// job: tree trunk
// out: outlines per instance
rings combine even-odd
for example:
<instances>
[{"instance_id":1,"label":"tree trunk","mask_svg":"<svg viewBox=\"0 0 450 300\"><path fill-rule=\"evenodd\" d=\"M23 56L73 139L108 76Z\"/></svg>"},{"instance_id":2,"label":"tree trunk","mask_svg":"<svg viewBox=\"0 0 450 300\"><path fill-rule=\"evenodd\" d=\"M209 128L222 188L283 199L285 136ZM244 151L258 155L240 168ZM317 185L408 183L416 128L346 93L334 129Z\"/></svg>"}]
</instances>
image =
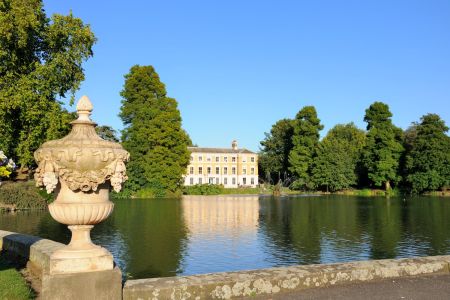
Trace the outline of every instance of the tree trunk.
<instances>
[{"instance_id":1,"label":"tree trunk","mask_svg":"<svg viewBox=\"0 0 450 300\"><path fill-rule=\"evenodd\" d=\"M387 191L391 189L390 182L389 180L385 182L385 190Z\"/></svg>"}]
</instances>

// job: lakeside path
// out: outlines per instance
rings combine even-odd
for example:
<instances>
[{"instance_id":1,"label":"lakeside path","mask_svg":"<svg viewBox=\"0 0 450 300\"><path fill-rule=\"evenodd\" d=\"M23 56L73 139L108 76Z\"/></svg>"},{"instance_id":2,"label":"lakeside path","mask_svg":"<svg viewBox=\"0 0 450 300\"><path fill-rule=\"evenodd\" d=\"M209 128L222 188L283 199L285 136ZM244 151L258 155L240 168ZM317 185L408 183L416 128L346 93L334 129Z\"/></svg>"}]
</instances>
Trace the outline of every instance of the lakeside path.
<instances>
[{"instance_id":1,"label":"lakeside path","mask_svg":"<svg viewBox=\"0 0 450 300\"><path fill-rule=\"evenodd\" d=\"M432 275L408 277L380 280L368 282L340 285L328 287L302 290L294 293L289 293L267 296L248 297L244 299L263 300L311 300L360 299L383 300L395 299L406 300L420 300L424 299L429 300L446 300L450 299L450 274Z\"/></svg>"}]
</instances>

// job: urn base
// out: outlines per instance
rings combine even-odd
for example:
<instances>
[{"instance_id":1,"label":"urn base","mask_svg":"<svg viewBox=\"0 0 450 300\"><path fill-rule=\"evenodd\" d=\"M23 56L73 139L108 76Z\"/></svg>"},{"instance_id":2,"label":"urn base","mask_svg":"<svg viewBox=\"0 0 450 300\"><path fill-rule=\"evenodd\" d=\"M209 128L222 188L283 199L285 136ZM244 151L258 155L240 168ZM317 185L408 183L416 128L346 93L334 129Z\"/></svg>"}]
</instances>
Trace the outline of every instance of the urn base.
<instances>
[{"instance_id":1,"label":"urn base","mask_svg":"<svg viewBox=\"0 0 450 300\"><path fill-rule=\"evenodd\" d=\"M109 251L102 247L93 244L90 238L90 230L94 227L91 225L72 225L68 228L72 231L72 238L69 245L54 252L50 257L50 274L61 274L98 271L108 270L112 270L114 266L113 257Z\"/></svg>"}]
</instances>

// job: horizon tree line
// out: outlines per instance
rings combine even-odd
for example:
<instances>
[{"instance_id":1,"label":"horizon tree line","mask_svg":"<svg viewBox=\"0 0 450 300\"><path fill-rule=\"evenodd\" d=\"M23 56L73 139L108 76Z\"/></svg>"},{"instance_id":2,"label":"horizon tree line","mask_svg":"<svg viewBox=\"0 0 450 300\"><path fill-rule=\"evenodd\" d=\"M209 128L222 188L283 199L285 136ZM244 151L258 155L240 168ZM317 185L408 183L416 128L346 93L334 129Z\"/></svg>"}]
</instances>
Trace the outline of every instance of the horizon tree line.
<instances>
[{"instance_id":1,"label":"horizon tree line","mask_svg":"<svg viewBox=\"0 0 450 300\"><path fill-rule=\"evenodd\" d=\"M382 188L388 191L394 187L417 193L447 189L450 185L450 137L446 134L449 129L439 115L430 113L421 117L420 122L413 122L411 126L404 131L392 123L392 115L387 104L380 102L374 102L366 109L364 119L367 124L366 131L357 128L353 122L346 124L336 124L320 141L320 132L323 128L314 106L305 106L296 115L294 119L282 119L276 122L261 143L260 157L259 161L262 179L275 184L279 182L295 190L317 190L333 192L353 188Z\"/></svg>"}]
</instances>

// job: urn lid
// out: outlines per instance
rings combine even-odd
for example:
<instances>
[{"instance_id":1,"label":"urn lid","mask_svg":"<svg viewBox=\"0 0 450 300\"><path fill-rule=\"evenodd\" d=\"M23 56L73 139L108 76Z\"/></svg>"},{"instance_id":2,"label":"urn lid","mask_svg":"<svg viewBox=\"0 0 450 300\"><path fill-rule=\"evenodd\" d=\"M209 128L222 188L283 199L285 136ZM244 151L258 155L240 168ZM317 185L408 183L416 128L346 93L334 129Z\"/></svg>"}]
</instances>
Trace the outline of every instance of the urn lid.
<instances>
[{"instance_id":1,"label":"urn lid","mask_svg":"<svg viewBox=\"0 0 450 300\"><path fill-rule=\"evenodd\" d=\"M98 136L95 130L96 123L90 119L90 115L93 109L93 105L87 96L82 96L76 106L78 118L71 122L72 128L71 132L63 138L46 142L33 154L38 164L38 168L36 169L35 178L37 186L45 186L48 193L52 193L59 181L64 181L71 190L75 191L80 190L84 192L96 191L99 185L104 183L110 180L113 188L116 192L120 191L123 183L127 178L125 164L129 159L129 153L118 143L107 141Z\"/></svg>"}]
</instances>

